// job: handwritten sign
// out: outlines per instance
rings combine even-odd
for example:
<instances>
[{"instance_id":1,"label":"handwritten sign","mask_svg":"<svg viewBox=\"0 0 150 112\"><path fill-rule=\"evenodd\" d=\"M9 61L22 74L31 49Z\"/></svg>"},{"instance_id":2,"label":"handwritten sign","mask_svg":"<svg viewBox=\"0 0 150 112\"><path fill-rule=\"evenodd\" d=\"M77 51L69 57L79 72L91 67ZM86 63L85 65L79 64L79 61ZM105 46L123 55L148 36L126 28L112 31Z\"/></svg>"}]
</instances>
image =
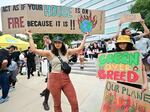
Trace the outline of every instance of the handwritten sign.
<instances>
[{"instance_id":1,"label":"handwritten sign","mask_svg":"<svg viewBox=\"0 0 150 112\"><path fill-rule=\"evenodd\" d=\"M120 84L115 82L107 81L105 88L105 92L103 100L103 105L102 103L101 111L99 112L149 112L150 110L150 92L148 91L143 92L139 89L138 89L131 87Z\"/></svg>"},{"instance_id":2,"label":"handwritten sign","mask_svg":"<svg viewBox=\"0 0 150 112\"><path fill-rule=\"evenodd\" d=\"M94 34L100 34L104 33L104 11L92 10L76 8L66 7L62 6L48 5L27 4L26 4L18 4L20 5L6 6L1 8L2 18L2 28L4 33L20 33L25 31L25 29L27 30L31 30L32 32L41 33L55 33L74 34L81 34L86 32L90 32Z\"/></svg>"},{"instance_id":3,"label":"handwritten sign","mask_svg":"<svg viewBox=\"0 0 150 112\"><path fill-rule=\"evenodd\" d=\"M139 51L131 51L129 52L122 52L106 53L100 54L98 58L98 64L99 68L98 73L98 77L101 79L109 79L119 81L133 83L142 85L143 83L142 73L142 69L141 56Z\"/></svg>"},{"instance_id":4,"label":"handwritten sign","mask_svg":"<svg viewBox=\"0 0 150 112\"><path fill-rule=\"evenodd\" d=\"M136 13L134 14L126 14L121 17L120 20L121 23L130 22L140 22L142 19L140 13Z\"/></svg>"}]
</instances>

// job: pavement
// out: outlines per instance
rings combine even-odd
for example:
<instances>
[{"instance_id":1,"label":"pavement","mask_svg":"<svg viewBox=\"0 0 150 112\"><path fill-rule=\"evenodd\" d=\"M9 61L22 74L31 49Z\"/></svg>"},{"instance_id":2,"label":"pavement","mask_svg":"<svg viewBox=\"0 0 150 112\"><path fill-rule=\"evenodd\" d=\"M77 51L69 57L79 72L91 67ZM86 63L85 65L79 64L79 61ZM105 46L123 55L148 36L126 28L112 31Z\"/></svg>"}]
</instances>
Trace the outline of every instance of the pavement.
<instances>
[{"instance_id":1,"label":"pavement","mask_svg":"<svg viewBox=\"0 0 150 112\"><path fill-rule=\"evenodd\" d=\"M70 75L70 79L71 79L76 91L79 107L79 112L100 112L100 109L102 104L104 92L105 84L105 80L101 80L96 77L97 72L96 65L94 59L90 61L86 62L84 70L80 70L80 66L79 63L72 65L72 71ZM17 75L18 81L15 89L10 91L9 96L10 97L8 101L2 104L0 104L0 112L46 112L43 107L42 102L43 104L43 97L40 97L40 93L45 89L47 84L43 81L45 81L45 76L41 75L43 76L38 77L35 72L35 76L34 76L29 79L28 80L26 75ZM70 106L67 100L62 91L62 99L61 97L62 104L62 108L63 112L71 112ZM47 112L54 112L53 107L53 102L52 97L50 94L49 104L51 109ZM1 95L1 90L0 92L0 97ZM149 82L149 86L150 88L150 84Z\"/></svg>"},{"instance_id":2,"label":"pavement","mask_svg":"<svg viewBox=\"0 0 150 112\"><path fill-rule=\"evenodd\" d=\"M45 111L42 104L43 100L43 97L40 97L40 92L46 88L45 77L46 76L42 76L38 77L37 74L29 79L28 80L26 75L17 75L18 81L15 89L10 91L9 96L10 97L8 101L2 104L0 104L0 112L45 112ZM96 72L91 75L87 75L85 74L90 74L88 70L84 70L80 72L85 72L81 74L80 74L79 70L77 70L79 73L74 73L77 66L75 64L75 66L72 73L71 72L70 77L75 88L77 96L79 107L79 112L100 112L100 108L102 103L103 98L103 94L105 85L105 81L103 80L99 80L96 76ZM70 106L67 100L62 91L62 99L61 97L62 104L62 108L63 112L71 112ZM53 102L51 94L50 97L49 103L50 107L50 111L48 112L54 112L53 107ZM92 64L88 64L84 66L87 66ZM0 94L1 96L1 92Z\"/></svg>"}]
</instances>

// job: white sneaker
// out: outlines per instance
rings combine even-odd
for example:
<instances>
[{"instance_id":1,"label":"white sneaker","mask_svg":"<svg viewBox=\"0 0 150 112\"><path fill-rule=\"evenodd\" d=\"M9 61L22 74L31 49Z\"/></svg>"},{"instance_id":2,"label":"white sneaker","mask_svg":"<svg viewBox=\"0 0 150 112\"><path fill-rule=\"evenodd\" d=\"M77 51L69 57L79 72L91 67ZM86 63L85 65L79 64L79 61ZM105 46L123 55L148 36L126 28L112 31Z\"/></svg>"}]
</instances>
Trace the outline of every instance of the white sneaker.
<instances>
[{"instance_id":1,"label":"white sneaker","mask_svg":"<svg viewBox=\"0 0 150 112\"><path fill-rule=\"evenodd\" d=\"M9 97L8 96L5 98L1 98L0 100L0 104L4 103L4 102L8 101Z\"/></svg>"}]
</instances>

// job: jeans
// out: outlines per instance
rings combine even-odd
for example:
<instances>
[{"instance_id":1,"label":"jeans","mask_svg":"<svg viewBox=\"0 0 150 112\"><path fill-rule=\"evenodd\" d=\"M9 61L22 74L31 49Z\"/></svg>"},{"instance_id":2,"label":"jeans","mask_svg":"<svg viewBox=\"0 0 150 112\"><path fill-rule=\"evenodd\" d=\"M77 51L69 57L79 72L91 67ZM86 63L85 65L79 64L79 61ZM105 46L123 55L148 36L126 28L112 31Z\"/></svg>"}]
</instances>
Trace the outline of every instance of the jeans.
<instances>
[{"instance_id":1,"label":"jeans","mask_svg":"<svg viewBox=\"0 0 150 112\"><path fill-rule=\"evenodd\" d=\"M63 92L67 98L71 106L71 111L69 112L79 112L78 108L78 104L76 95L75 90L73 86L69 77L69 75L67 75L64 73L52 73L49 75L48 82L48 88L50 91L52 95L54 102L54 112L62 112L61 105L61 91L63 91Z\"/></svg>"},{"instance_id":2,"label":"jeans","mask_svg":"<svg viewBox=\"0 0 150 112\"><path fill-rule=\"evenodd\" d=\"M4 99L8 96L9 88L9 78L8 71L0 71L0 83L2 91L2 98Z\"/></svg>"}]
</instances>

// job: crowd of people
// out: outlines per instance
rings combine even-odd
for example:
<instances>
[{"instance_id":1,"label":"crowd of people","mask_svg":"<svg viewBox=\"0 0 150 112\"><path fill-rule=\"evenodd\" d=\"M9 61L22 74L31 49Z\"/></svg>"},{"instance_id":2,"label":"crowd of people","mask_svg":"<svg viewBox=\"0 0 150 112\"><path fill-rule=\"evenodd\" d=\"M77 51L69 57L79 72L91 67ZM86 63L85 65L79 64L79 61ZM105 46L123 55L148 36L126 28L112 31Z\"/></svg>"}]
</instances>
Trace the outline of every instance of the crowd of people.
<instances>
[{"instance_id":1,"label":"crowd of people","mask_svg":"<svg viewBox=\"0 0 150 112\"><path fill-rule=\"evenodd\" d=\"M131 29L126 27L121 30L121 35L125 35L129 36L133 45L133 46L135 49L140 51L142 55L142 60L145 66L146 71L149 77L150 77L150 66L148 62L149 62L150 54L150 37L149 30L146 25L145 26L144 20L140 20L142 21L140 22L143 27L144 31L144 33L140 32L142 31L137 31L133 33L131 33ZM98 57L98 54L103 53L115 52L117 48L116 47L117 38L118 38L120 32L120 28L122 23L119 24L119 29L117 33L114 37L110 37L110 39L103 39L103 38L100 40L96 42L93 42L86 46L84 48L79 54L79 58L81 58L80 61L81 65L81 69L83 69L84 65L83 67L84 59L82 59L82 57L89 58L89 59L93 59Z\"/></svg>"},{"instance_id":2,"label":"crowd of people","mask_svg":"<svg viewBox=\"0 0 150 112\"><path fill-rule=\"evenodd\" d=\"M20 72L21 75L26 74L28 79L30 78L30 74L33 75L33 73L35 70L35 62L34 58L35 54L33 54L30 52L30 48L26 49L28 50L22 51L23 52L18 51L17 46L11 45L6 48L7 49L1 48L0 51L0 66L1 64L0 71L0 88L2 91L2 97L0 99L0 103L2 103L8 100L9 97L8 96L9 91L10 91L16 88L15 87L17 80L17 76ZM27 68L25 69L27 70L23 70L23 67Z\"/></svg>"},{"instance_id":3,"label":"crowd of people","mask_svg":"<svg viewBox=\"0 0 150 112\"><path fill-rule=\"evenodd\" d=\"M45 110L50 110L48 103L50 92L53 98L54 104L54 108L55 112L62 112L61 105L61 92L63 91L69 102L71 106L71 112L79 112L77 96L73 85L70 79L69 74L66 74L62 69L62 62L70 63L71 62L75 62L79 59L81 65L80 68L84 70L84 62L87 58L92 60L99 57L97 56L102 53L117 52L123 51L140 50L142 56L142 60L145 67L146 74L143 74L144 80L144 84L142 88L137 85L132 85L128 83L118 82L124 84L134 86L144 90L147 89L147 83L146 79L148 75L150 78L150 62L149 64L150 56L150 33L148 29L143 20L140 22L144 29L144 33L138 31L135 33L131 33L131 29L127 28L122 29L121 34L119 34L121 25L122 23L119 24L119 30L117 34L113 37L107 40L103 39L96 42L92 42L87 46L85 46L85 42L86 38L89 34L88 32L84 34L82 42L75 48L67 48L63 41L62 37L56 36L52 42L48 36L49 35L44 35L43 39L44 43L44 49L36 49L32 36L32 32L28 30L27 34L29 38L29 43L30 45L27 50L23 51L22 52L18 51L17 47L13 45L10 46L5 49L0 49L0 85L2 92L2 96L0 99L0 103L3 103L9 99L8 94L10 88L15 88L17 80L17 74L22 74L20 75L27 74L27 79L31 79L31 75L34 76L34 71L36 71L36 54L41 60L43 59L47 61L47 68L45 68L47 72L45 82L47 82L47 87L43 88L44 90L39 94L44 97L43 105ZM38 77L40 74L38 70Z\"/></svg>"}]
</instances>

